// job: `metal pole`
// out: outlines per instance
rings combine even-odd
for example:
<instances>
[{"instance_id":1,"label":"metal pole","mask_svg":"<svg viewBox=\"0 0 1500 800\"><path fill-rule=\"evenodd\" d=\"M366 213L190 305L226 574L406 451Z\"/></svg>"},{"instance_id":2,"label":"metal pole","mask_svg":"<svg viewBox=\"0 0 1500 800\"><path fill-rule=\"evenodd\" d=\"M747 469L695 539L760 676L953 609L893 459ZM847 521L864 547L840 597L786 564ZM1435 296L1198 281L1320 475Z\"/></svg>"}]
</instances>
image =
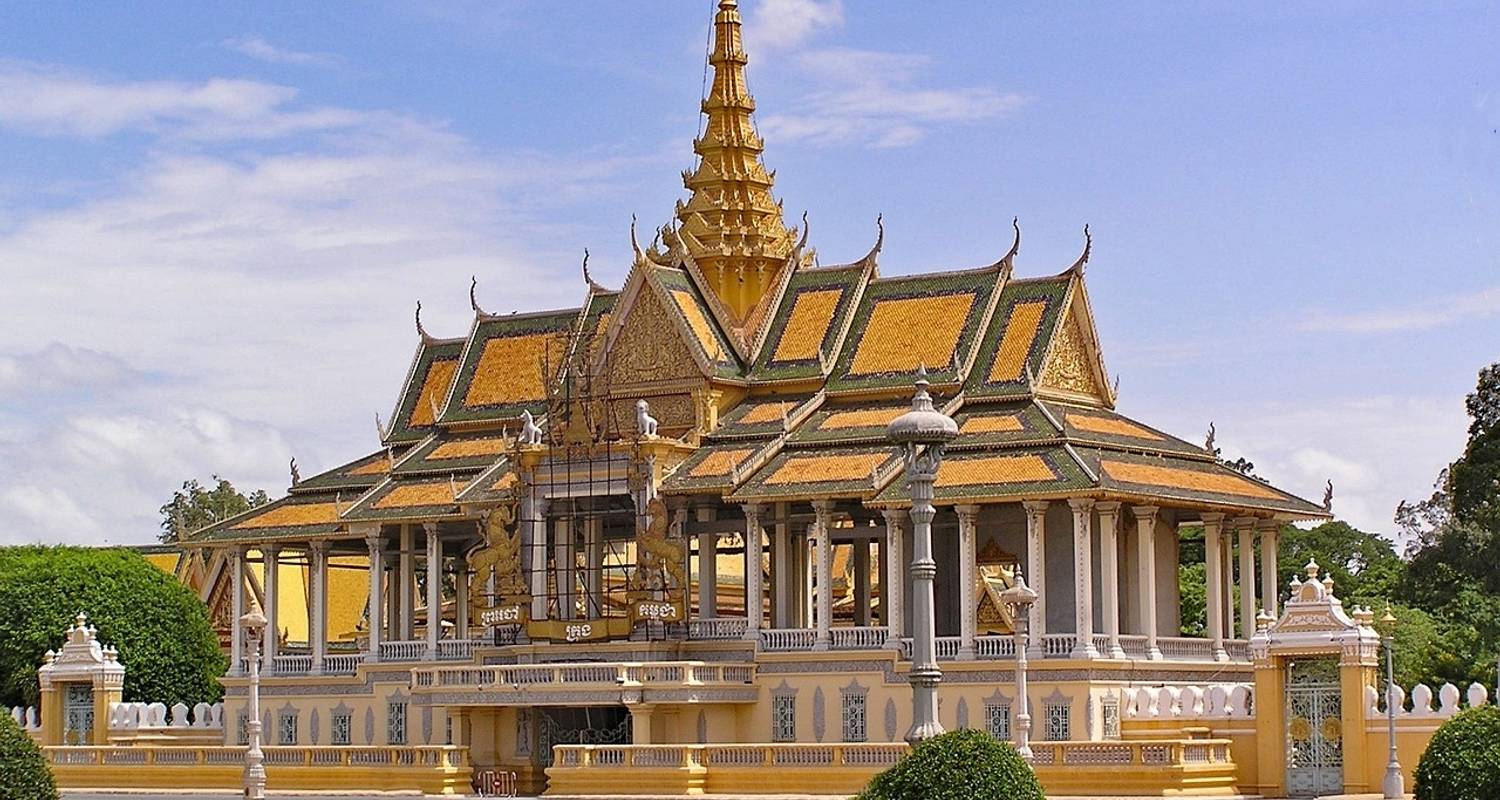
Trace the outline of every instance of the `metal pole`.
<instances>
[{"instance_id":1,"label":"metal pole","mask_svg":"<svg viewBox=\"0 0 1500 800\"><path fill-rule=\"evenodd\" d=\"M248 800L265 800L266 777L261 746L261 726L259 704L259 676L261 636L265 622L261 618L258 624L251 620L245 626L248 647L249 672L247 727L248 748L246 752L244 778L244 797Z\"/></svg>"},{"instance_id":2,"label":"metal pole","mask_svg":"<svg viewBox=\"0 0 1500 800\"><path fill-rule=\"evenodd\" d=\"M935 513L932 498L937 465L934 450L940 450L941 445L927 445L928 453L919 453L920 444L908 444L907 459L912 495L911 515L913 522L914 543L911 570L913 585L913 660L908 679L913 689L913 724L906 737L907 741L916 743L941 734L944 730L937 718L936 689L941 680L941 671L936 660L934 582L937 566L932 556L931 523Z\"/></svg>"},{"instance_id":3,"label":"metal pole","mask_svg":"<svg viewBox=\"0 0 1500 800\"><path fill-rule=\"evenodd\" d=\"M1383 798L1396 800L1405 796L1404 787L1404 779L1398 757L1395 721L1393 651L1393 635L1389 633L1382 637L1386 655L1387 677L1387 688L1386 697L1389 749L1389 757L1385 776L1383 782Z\"/></svg>"},{"instance_id":4,"label":"metal pole","mask_svg":"<svg viewBox=\"0 0 1500 800\"><path fill-rule=\"evenodd\" d=\"M1031 724L1031 716L1029 712L1028 688L1027 681L1028 665L1027 650L1029 630L1029 607L1019 607L1014 617L1016 621L1016 662L1017 710L1014 735L1017 753L1023 758L1030 761L1033 755L1029 744Z\"/></svg>"}]
</instances>

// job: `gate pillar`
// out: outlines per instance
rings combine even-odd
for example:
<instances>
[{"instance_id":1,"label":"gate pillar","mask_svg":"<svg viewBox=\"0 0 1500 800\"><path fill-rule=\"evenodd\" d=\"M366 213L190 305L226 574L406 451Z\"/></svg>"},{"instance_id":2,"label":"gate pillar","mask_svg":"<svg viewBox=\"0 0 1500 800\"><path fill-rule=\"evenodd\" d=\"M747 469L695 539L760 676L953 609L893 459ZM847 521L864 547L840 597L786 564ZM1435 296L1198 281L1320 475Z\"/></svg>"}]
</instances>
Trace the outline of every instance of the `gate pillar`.
<instances>
[{"instance_id":1,"label":"gate pillar","mask_svg":"<svg viewBox=\"0 0 1500 800\"><path fill-rule=\"evenodd\" d=\"M1374 615L1368 608L1346 612L1341 601L1335 596L1332 578L1319 576L1320 567L1312 560L1306 567L1307 578L1293 577L1290 586L1290 597L1279 620L1262 614L1249 644L1255 668L1255 702L1258 792L1266 796L1286 796L1288 792L1289 747L1288 668L1292 660L1324 657L1337 660L1337 686L1340 702L1339 716L1332 724L1320 726L1317 735L1336 742L1342 759L1343 792L1353 794L1369 791L1369 758L1378 757L1366 748L1366 687L1375 685L1379 638L1372 626Z\"/></svg>"},{"instance_id":2,"label":"gate pillar","mask_svg":"<svg viewBox=\"0 0 1500 800\"><path fill-rule=\"evenodd\" d=\"M98 642L94 628L87 626L87 616L80 612L75 619L75 624L66 630L64 643L59 651L47 651L43 665L38 670L43 745L103 745L108 743L108 721L110 705L120 702L125 670L113 648L104 647ZM66 704L70 686L76 690L72 693L89 701L83 706Z\"/></svg>"}]
</instances>

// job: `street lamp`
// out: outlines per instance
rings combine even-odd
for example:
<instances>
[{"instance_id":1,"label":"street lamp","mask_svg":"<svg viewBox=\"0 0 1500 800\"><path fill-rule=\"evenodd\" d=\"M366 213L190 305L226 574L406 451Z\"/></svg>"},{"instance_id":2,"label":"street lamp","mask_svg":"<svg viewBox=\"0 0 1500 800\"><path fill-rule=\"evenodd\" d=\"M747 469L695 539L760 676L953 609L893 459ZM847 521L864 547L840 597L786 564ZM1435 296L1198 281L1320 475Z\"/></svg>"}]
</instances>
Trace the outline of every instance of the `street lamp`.
<instances>
[{"instance_id":1,"label":"street lamp","mask_svg":"<svg viewBox=\"0 0 1500 800\"><path fill-rule=\"evenodd\" d=\"M927 389L929 385L924 367L919 370L911 410L894 419L887 428L888 438L897 444L905 463L911 492L913 532L913 554L911 563L913 656L908 679L913 689L913 723L906 736L907 741L914 744L941 734L943 729L937 718L936 689L941 680L941 672L936 661L935 613L933 584L937 568L932 555L931 524L934 517L933 489L945 444L959 434L954 419L936 410Z\"/></svg>"},{"instance_id":2,"label":"street lamp","mask_svg":"<svg viewBox=\"0 0 1500 800\"><path fill-rule=\"evenodd\" d=\"M247 746L243 779L244 797L248 800L265 800L266 777L261 746L261 726L259 706L259 669L261 657L261 646L268 620L258 611L253 610L243 616L240 621L245 633L248 656L249 676L247 708Z\"/></svg>"},{"instance_id":3,"label":"street lamp","mask_svg":"<svg viewBox=\"0 0 1500 800\"><path fill-rule=\"evenodd\" d=\"M1027 684L1028 661L1026 656L1030 608L1038 598L1037 592L1026 585L1019 563L1015 569L1015 584L1001 592L1000 599L1011 610L1014 623L1016 666L1017 709L1013 733L1017 753L1028 761L1033 757L1029 743L1031 723Z\"/></svg>"},{"instance_id":4,"label":"street lamp","mask_svg":"<svg viewBox=\"0 0 1500 800\"><path fill-rule=\"evenodd\" d=\"M1382 642L1385 650L1387 671L1386 697L1389 751L1388 763L1383 781L1383 797L1390 799L1404 798L1404 778L1398 756L1396 737L1395 716L1395 689L1393 659L1393 640L1397 620L1388 604L1386 610L1380 621Z\"/></svg>"}]
</instances>

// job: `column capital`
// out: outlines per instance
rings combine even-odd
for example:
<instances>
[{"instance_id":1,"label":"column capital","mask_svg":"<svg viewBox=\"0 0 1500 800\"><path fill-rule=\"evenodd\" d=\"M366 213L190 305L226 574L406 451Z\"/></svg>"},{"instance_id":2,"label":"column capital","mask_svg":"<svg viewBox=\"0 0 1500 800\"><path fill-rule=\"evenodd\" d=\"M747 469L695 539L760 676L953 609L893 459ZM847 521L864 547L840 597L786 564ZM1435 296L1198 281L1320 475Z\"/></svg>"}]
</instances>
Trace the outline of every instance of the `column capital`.
<instances>
[{"instance_id":1,"label":"column capital","mask_svg":"<svg viewBox=\"0 0 1500 800\"><path fill-rule=\"evenodd\" d=\"M1282 524L1278 521L1274 519L1259 519L1255 525L1262 535L1267 535L1267 534L1279 536L1281 530Z\"/></svg>"},{"instance_id":2,"label":"column capital","mask_svg":"<svg viewBox=\"0 0 1500 800\"><path fill-rule=\"evenodd\" d=\"M902 525L909 516L908 509L897 507L887 507L880 510L882 515L885 520L888 527L893 526L898 527Z\"/></svg>"},{"instance_id":3,"label":"column capital","mask_svg":"<svg viewBox=\"0 0 1500 800\"><path fill-rule=\"evenodd\" d=\"M753 502L741 503L743 512L748 520L753 517L757 519L765 514L766 507L764 504Z\"/></svg>"},{"instance_id":4,"label":"column capital","mask_svg":"<svg viewBox=\"0 0 1500 800\"><path fill-rule=\"evenodd\" d=\"M1098 501L1094 503L1094 510L1102 516L1117 516L1123 505L1118 501Z\"/></svg>"},{"instance_id":5,"label":"column capital","mask_svg":"<svg viewBox=\"0 0 1500 800\"><path fill-rule=\"evenodd\" d=\"M1150 520L1155 523L1160 511L1160 507L1152 505L1133 505L1129 507L1130 513L1139 520Z\"/></svg>"},{"instance_id":6,"label":"column capital","mask_svg":"<svg viewBox=\"0 0 1500 800\"><path fill-rule=\"evenodd\" d=\"M815 515L820 526L825 525L830 521L835 507L835 501L831 499L816 499L811 502Z\"/></svg>"},{"instance_id":7,"label":"column capital","mask_svg":"<svg viewBox=\"0 0 1500 800\"><path fill-rule=\"evenodd\" d=\"M981 510L980 504L964 504L954 506L954 510L962 523L971 525L977 522L977 518Z\"/></svg>"},{"instance_id":8,"label":"column capital","mask_svg":"<svg viewBox=\"0 0 1500 800\"><path fill-rule=\"evenodd\" d=\"M1257 521L1255 517L1251 516L1238 516L1233 519L1233 524L1236 530L1246 529L1250 529L1254 527Z\"/></svg>"},{"instance_id":9,"label":"column capital","mask_svg":"<svg viewBox=\"0 0 1500 800\"><path fill-rule=\"evenodd\" d=\"M1217 526L1221 525L1226 517L1225 514L1218 512L1202 512L1199 516L1205 527L1210 525Z\"/></svg>"},{"instance_id":10,"label":"column capital","mask_svg":"<svg viewBox=\"0 0 1500 800\"><path fill-rule=\"evenodd\" d=\"M330 548L330 541L321 539L308 541L307 551L311 553L316 553L322 555L327 553Z\"/></svg>"},{"instance_id":11,"label":"column capital","mask_svg":"<svg viewBox=\"0 0 1500 800\"><path fill-rule=\"evenodd\" d=\"M1023 500L1022 504L1027 513L1035 515L1041 514L1045 514L1052 504L1051 500Z\"/></svg>"},{"instance_id":12,"label":"column capital","mask_svg":"<svg viewBox=\"0 0 1500 800\"><path fill-rule=\"evenodd\" d=\"M438 533L438 522L422 522L422 528L428 537L435 537Z\"/></svg>"},{"instance_id":13,"label":"column capital","mask_svg":"<svg viewBox=\"0 0 1500 800\"><path fill-rule=\"evenodd\" d=\"M260 546L260 548L264 556L275 558L279 556L283 546L281 544L271 543Z\"/></svg>"},{"instance_id":14,"label":"column capital","mask_svg":"<svg viewBox=\"0 0 1500 800\"><path fill-rule=\"evenodd\" d=\"M1075 514L1085 512L1092 510L1095 504L1094 500L1090 498L1068 498L1067 503Z\"/></svg>"}]
</instances>

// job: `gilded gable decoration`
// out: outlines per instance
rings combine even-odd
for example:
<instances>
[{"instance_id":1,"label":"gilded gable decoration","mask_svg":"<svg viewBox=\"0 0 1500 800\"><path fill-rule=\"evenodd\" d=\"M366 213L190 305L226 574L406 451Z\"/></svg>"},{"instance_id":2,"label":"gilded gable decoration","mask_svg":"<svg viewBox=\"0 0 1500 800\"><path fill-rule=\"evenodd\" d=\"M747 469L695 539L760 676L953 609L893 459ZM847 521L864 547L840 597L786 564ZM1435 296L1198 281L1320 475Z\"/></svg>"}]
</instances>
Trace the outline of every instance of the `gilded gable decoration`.
<instances>
[{"instance_id":1,"label":"gilded gable decoration","mask_svg":"<svg viewBox=\"0 0 1500 800\"><path fill-rule=\"evenodd\" d=\"M1042 370L1039 380L1040 384L1045 387L1083 395L1097 396L1101 394L1083 333L1080 328L1076 315L1070 314L1053 343L1052 351Z\"/></svg>"}]
</instances>

